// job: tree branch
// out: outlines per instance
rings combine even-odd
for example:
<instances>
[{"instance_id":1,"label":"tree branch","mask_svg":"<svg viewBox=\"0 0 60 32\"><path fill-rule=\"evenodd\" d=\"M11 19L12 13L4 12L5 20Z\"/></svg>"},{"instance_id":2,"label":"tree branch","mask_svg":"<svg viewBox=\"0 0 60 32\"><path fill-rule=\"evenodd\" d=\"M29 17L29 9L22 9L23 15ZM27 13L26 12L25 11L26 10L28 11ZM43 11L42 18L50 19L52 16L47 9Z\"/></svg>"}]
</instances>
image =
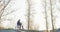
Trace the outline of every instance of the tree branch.
<instances>
[{"instance_id":1,"label":"tree branch","mask_svg":"<svg viewBox=\"0 0 60 32\"><path fill-rule=\"evenodd\" d=\"M2 9L0 11L1 11L0 16L0 21L1 19L1 18L4 12L4 10L10 2L12 0L9 0L6 5L4 5ZM2 22L1 20L0 23ZM5 2L4 1L4 3L5 3Z\"/></svg>"}]
</instances>

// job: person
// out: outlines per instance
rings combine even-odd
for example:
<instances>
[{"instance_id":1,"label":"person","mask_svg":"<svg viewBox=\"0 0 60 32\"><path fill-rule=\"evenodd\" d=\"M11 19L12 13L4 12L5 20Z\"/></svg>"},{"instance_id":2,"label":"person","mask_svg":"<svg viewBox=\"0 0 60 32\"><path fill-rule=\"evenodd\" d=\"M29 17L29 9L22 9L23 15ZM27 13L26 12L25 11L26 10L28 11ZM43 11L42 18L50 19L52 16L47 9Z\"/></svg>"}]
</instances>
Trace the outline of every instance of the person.
<instances>
[{"instance_id":1,"label":"person","mask_svg":"<svg viewBox=\"0 0 60 32\"><path fill-rule=\"evenodd\" d=\"M21 22L20 23L20 18L17 22L17 26L19 29L23 29L23 26Z\"/></svg>"}]
</instances>

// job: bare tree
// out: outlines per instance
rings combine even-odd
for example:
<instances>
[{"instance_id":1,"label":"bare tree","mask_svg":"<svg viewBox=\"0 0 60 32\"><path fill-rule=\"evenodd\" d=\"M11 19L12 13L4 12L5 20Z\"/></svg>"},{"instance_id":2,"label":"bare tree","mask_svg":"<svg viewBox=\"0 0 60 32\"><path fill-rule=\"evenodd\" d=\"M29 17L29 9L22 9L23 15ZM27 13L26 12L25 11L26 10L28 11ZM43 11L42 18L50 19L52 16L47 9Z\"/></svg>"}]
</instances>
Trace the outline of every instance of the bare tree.
<instances>
[{"instance_id":1,"label":"bare tree","mask_svg":"<svg viewBox=\"0 0 60 32\"><path fill-rule=\"evenodd\" d=\"M16 11L17 10L12 10L9 12L5 11L6 8L11 1L12 0L1 0L0 3L0 9L1 7L0 12L0 20L1 20L3 19L1 17L8 15ZM3 13L6 12L6 14ZM1 24L2 21L0 21ZM1 2L2 2L2 3L1 4ZM8 11L9 11L9 10L8 9ZM3 14L4 14L4 15L3 16Z\"/></svg>"},{"instance_id":2,"label":"bare tree","mask_svg":"<svg viewBox=\"0 0 60 32\"><path fill-rule=\"evenodd\" d=\"M52 27L53 30L51 31L54 32L54 27L53 16L52 5L52 0L50 0L51 11L51 15Z\"/></svg>"},{"instance_id":3,"label":"bare tree","mask_svg":"<svg viewBox=\"0 0 60 32\"><path fill-rule=\"evenodd\" d=\"M4 10L10 2L12 0L9 0L6 4L5 1L1 0L0 3L1 3L0 6L1 10L0 8L0 20L1 20L1 18L4 12ZM1 22L1 21L0 21L0 22Z\"/></svg>"},{"instance_id":4,"label":"bare tree","mask_svg":"<svg viewBox=\"0 0 60 32\"><path fill-rule=\"evenodd\" d=\"M30 2L31 1L27 0L28 6L28 29L29 31L30 21Z\"/></svg>"},{"instance_id":5,"label":"bare tree","mask_svg":"<svg viewBox=\"0 0 60 32\"><path fill-rule=\"evenodd\" d=\"M50 32L48 30L48 26L47 15L46 7L47 5L46 0L45 1L45 13L46 25L46 32Z\"/></svg>"}]
</instances>

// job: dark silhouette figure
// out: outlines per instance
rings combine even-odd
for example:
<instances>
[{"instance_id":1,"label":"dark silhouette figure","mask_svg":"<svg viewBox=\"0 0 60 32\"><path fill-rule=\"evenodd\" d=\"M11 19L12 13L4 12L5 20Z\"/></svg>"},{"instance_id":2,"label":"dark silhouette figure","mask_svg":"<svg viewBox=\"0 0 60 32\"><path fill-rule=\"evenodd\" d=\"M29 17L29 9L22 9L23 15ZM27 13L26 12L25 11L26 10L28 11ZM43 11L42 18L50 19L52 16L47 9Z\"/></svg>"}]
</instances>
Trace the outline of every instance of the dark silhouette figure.
<instances>
[{"instance_id":1,"label":"dark silhouette figure","mask_svg":"<svg viewBox=\"0 0 60 32\"><path fill-rule=\"evenodd\" d=\"M17 23L17 27L20 29L23 29L23 26L21 22L20 23L20 18Z\"/></svg>"},{"instance_id":2,"label":"dark silhouette figure","mask_svg":"<svg viewBox=\"0 0 60 32\"><path fill-rule=\"evenodd\" d=\"M17 23L18 27L19 25L23 25L22 24L19 19Z\"/></svg>"}]
</instances>

